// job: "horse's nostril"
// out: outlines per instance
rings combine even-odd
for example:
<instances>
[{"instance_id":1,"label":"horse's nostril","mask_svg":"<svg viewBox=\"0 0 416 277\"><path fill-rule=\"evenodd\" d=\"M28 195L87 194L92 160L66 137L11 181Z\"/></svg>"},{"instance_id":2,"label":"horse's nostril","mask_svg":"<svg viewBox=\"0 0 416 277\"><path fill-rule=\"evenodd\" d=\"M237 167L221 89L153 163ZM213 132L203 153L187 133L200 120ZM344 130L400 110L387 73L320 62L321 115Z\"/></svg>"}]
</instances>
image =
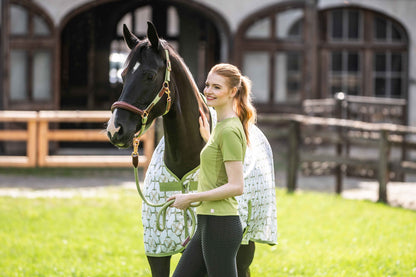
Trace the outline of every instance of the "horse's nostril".
<instances>
[{"instance_id":1,"label":"horse's nostril","mask_svg":"<svg viewBox=\"0 0 416 277\"><path fill-rule=\"evenodd\" d=\"M123 132L122 130L123 130L121 126L120 126L115 129L111 129L107 130L107 135L110 139L114 139L119 137L121 136Z\"/></svg>"}]
</instances>

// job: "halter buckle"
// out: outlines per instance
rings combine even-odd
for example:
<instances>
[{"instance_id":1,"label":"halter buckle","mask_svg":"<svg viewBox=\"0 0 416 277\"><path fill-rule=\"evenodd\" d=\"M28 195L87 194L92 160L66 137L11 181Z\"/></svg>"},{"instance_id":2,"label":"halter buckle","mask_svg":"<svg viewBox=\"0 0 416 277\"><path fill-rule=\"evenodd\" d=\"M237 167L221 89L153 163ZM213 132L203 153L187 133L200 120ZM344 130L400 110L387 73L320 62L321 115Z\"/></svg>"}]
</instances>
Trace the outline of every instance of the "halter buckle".
<instances>
[{"instance_id":1,"label":"halter buckle","mask_svg":"<svg viewBox=\"0 0 416 277\"><path fill-rule=\"evenodd\" d=\"M148 110L144 110L142 116L142 118L147 118L149 113Z\"/></svg>"}]
</instances>

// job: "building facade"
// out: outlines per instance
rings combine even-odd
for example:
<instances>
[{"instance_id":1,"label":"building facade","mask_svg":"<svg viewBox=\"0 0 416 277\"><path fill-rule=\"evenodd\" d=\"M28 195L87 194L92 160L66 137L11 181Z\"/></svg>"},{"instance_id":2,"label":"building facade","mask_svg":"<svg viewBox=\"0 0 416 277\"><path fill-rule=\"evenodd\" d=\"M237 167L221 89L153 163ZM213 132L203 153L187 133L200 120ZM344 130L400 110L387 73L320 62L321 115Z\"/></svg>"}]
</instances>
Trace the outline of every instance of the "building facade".
<instances>
[{"instance_id":1,"label":"building facade","mask_svg":"<svg viewBox=\"0 0 416 277\"><path fill-rule=\"evenodd\" d=\"M178 51L189 67L202 90L208 69L217 62L229 62L237 65L252 79L255 104L261 112L299 112L304 99L327 98L340 91L353 95L402 98L408 101L408 124L416 124L416 113L412 108L416 103L416 59L415 55L416 23L416 0L238 0L5 0L1 0L0 39L1 63L0 74L0 108L12 110L69 109L108 109L121 92L121 82L119 74L128 51L122 39L122 25L126 24L140 38L146 35L147 21L152 21L156 26L160 36L168 40Z\"/></svg>"}]
</instances>

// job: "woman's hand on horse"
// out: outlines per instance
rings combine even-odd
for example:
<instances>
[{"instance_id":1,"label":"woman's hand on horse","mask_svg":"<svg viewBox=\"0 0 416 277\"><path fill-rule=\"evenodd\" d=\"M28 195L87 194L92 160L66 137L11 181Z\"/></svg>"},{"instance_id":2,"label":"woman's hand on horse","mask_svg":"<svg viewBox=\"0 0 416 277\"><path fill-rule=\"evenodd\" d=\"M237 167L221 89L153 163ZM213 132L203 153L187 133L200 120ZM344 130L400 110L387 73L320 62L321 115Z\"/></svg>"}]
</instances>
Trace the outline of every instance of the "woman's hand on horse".
<instances>
[{"instance_id":1,"label":"woman's hand on horse","mask_svg":"<svg viewBox=\"0 0 416 277\"><path fill-rule=\"evenodd\" d=\"M200 108L200 115L199 119L200 131L201 136L205 142L207 142L210 136L210 126L207 118L203 111Z\"/></svg>"},{"instance_id":2,"label":"woman's hand on horse","mask_svg":"<svg viewBox=\"0 0 416 277\"><path fill-rule=\"evenodd\" d=\"M170 206L177 208L178 209L185 210L190 207L191 203L192 203L190 199L189 195L185 194L179 194L169 197L167 201L174 200L176 201Z\"/></svg>"}]
</instances>

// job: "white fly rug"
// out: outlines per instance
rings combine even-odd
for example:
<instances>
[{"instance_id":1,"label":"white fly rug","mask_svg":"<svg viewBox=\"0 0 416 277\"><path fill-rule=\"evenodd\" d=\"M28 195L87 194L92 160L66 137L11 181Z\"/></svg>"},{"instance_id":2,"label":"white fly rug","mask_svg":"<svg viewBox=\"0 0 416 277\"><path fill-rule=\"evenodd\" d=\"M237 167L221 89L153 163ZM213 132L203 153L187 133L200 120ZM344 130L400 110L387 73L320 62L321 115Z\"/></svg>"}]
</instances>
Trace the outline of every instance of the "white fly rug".
<instances>
[{"instance_id":1,"label":"white fly rug","mask_svg":"<svg viewBox=\"0 0 416 277\"><path fill-rule=\"evenodd\" d=\"M272 150L267 139L258 127L254 125L250 127L250 144L247 148L244 163L244 194L237 197L242 226L245 230L242 243L246 244L251 241L273 245L277 243L277 222L276 209L275 180ZM164 231L159 231L156 226L156 219L159 209L142 203L142 220L144 231L144 243L146 256L169 256L184 250L183 243L191 229L191 221L189 217L185 224L184 211L173 208L168 208L166 214L166 225ZM165 145L164 138L162 138L154 152L145 177L143 190L146 198L152 203L164 203L172 195L180 193L191 193L196 190L199 167L189 172L181 179L177 178L165 165L163 160ZM250 208L249 201L251 201L251 210Z\"/></svg>"}]
</instances>

